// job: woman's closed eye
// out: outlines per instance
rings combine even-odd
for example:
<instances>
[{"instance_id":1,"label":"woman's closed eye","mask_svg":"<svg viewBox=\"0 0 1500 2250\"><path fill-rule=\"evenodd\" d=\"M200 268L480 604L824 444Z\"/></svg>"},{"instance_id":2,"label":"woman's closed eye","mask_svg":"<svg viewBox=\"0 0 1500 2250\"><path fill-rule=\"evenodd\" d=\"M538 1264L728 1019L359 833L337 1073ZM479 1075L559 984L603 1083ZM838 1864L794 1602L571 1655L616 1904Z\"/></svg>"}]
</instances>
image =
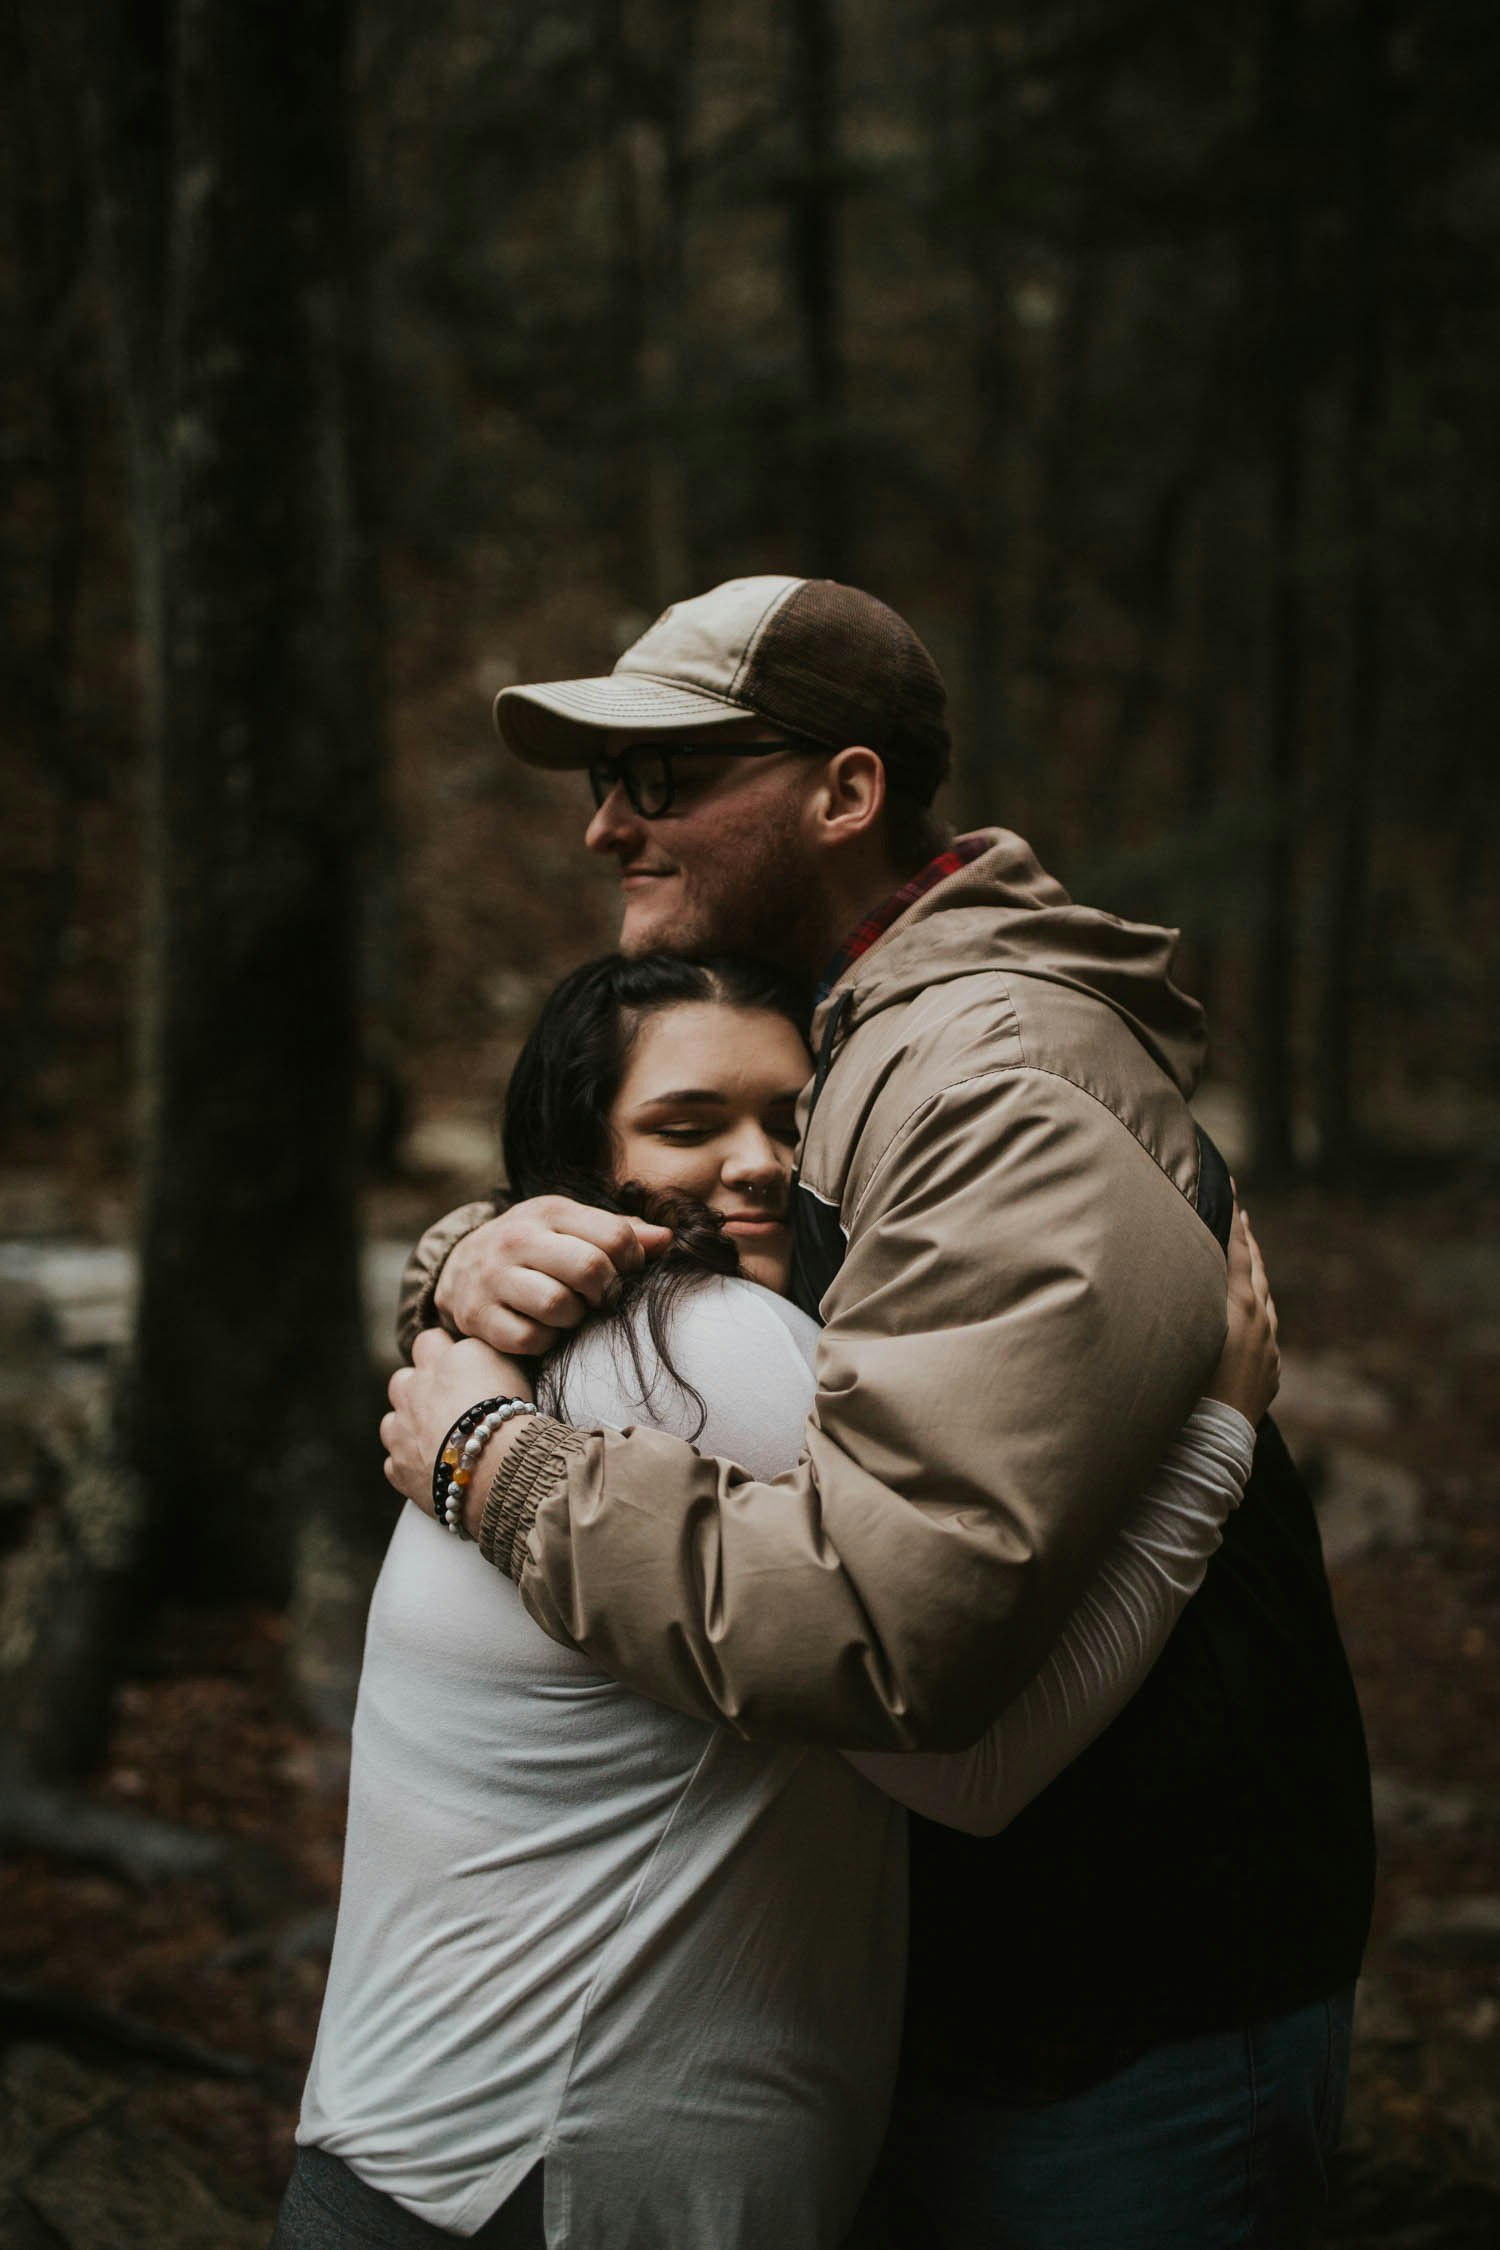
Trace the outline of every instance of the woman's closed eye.
<instances>
[{"instance_id":1,"label":"woman's closed eye","mask_svg":"<svg viewBox=\"0 0 1500 2250\"><path fill-rule=\"evenodd\" d=\"M660 1123L649 1128L652 1137L672 1145L702 1145L723 1128L703 1124L685 1123ZM797 1134L794 1123L767 1123L763 1128L768 1138L789 1148L796 1148Z\"/></svg>"}]
</instances>

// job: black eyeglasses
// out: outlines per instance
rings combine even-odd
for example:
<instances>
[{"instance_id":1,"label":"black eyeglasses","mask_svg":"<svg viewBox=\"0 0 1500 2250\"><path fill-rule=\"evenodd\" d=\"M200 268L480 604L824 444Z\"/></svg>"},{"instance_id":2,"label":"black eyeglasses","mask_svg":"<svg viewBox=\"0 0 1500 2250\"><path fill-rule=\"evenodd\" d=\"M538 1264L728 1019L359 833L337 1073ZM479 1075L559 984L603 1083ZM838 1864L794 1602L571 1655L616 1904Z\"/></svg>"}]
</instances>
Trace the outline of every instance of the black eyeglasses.
<instances>
[{"instance_id":1,"label":"black eyeglasses","mask_svg":"<svg viewBox=\"0 0 1500 2250\"><path fill-rule=\"evenodd\" d=\"M674 766L677 759L713 757L756 758L785 752L829 756L828 748L804 738L789 737L776 740L732 743L720 740L673 742L668 747L654 742L634 745L615 756L602 755L589 763L587 770L595 805L601 808L616 783L622 785L632 809L644 820L655 820L669 812L676 798L677 781Z\"/></svg>"}]
</instances>

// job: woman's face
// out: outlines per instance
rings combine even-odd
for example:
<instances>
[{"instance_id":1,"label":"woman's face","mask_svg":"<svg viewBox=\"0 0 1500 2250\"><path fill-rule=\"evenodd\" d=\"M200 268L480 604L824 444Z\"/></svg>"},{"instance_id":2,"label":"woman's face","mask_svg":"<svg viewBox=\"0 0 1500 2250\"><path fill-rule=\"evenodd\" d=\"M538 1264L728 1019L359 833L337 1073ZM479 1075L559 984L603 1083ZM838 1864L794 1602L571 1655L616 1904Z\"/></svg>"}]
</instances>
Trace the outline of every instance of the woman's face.
<instances>
[{"instance_id":1,"label":"woman's face","mask_svg":"<svg viewBox=\"0 0 1500 2250\"><path fill-rule=\"evenodd\" d=\"M795 1153L794 1102L811 1069L808 1052L794 1025L775 1013L706 1002L684 1002L649 1014L638 1032L610 1117L615 1178L692 1195L726 1218L726 1233L735 1242L745 1277L784 1293L790 1269L789 1188Z\"/></svg>"}]
</instances>

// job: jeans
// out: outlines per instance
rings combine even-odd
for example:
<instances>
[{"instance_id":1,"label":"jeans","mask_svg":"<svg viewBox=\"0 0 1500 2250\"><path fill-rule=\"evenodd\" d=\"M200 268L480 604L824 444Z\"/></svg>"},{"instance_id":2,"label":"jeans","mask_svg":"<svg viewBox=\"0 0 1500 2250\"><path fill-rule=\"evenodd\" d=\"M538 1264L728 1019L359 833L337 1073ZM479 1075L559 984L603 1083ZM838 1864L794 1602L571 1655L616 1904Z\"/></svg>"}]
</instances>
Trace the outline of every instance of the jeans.
<instances>
[{"instance_id":1,"label":"jeans","mask_svg":"<svg viewBox=\"0 0 1500 2250\"><path fill-rule=\"evenodd\" d=\"M542 2169L539 2164L477 2233L464 2239L437 2228L365 2183L338 2158L315 2148L299 2148L269 2250L428 2250L428 2246L465 2241L475 2250L545 2250L542 2214Z\"/></svg>"},{"instance_id":2,"label":"jeans","mask_svg":"<svg viewBox=\"0 0 1500 2250\"><path fill-rule=\"evenodd\" d=\"M1347 2082L1353 1991L1301 2010L1237 2030L1157 2046L1096 2088L1052 2104L1026 2108L926 2086L899 2093L883 2158L847 2250L1303 2250L1326 2202L1328 2164L1338 2141Z\"/></svg>"}]
</instances>

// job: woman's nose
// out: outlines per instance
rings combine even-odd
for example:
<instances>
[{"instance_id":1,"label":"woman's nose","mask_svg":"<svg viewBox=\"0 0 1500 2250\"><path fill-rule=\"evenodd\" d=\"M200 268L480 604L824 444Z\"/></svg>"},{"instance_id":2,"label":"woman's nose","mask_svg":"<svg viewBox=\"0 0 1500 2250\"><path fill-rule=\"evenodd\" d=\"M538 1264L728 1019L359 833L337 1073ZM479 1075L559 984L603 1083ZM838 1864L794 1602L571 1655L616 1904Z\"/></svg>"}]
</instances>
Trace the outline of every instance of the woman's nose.
<instances>
[{"instance_id":1,"label":"woman's nose","mask_svg":"<svg viewBox=\"0 0 1500 2250\"><path fill-rule=\"evenodd\" d=\"M758 1126L752 1126L736 1135L725 1158L723 1174L726 1185L765 1188L772 1185L779 1186L789 1176L792 1166L792 1152Z\"/></svg>"}]
</instances>

